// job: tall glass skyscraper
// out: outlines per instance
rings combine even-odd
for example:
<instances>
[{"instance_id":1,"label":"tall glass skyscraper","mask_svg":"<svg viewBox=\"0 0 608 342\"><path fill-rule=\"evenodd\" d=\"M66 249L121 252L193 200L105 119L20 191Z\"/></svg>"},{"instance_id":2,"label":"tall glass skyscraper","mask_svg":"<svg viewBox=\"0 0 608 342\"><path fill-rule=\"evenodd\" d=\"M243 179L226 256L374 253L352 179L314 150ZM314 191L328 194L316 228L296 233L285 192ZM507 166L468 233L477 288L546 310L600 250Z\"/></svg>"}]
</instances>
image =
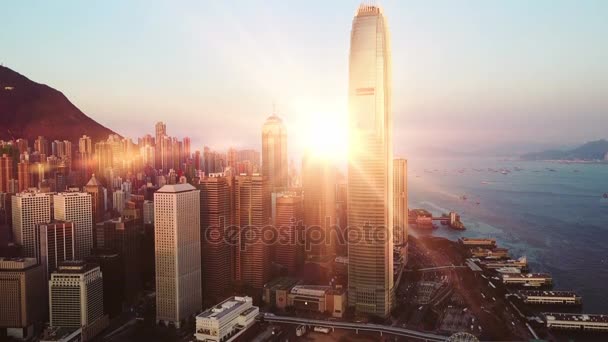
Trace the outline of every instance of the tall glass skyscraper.
<instances>
[{"instance_id":1,"label":"tall glass skyscraper","mask_svg":"<svg viewBox=\"0 0 608 342\"><path fill-rule=\"evenodd\" d=\"M393 258L393 154L392 149L391 70L390 40L387 22L380 7L372 5L360 5L353 20L351 35L349 75L349 155L348 178L348 224L352 230L358 232L357 237L350 240L348 245L349 267L348 301L357 311L385 317L389 315L394 301Z\"/></svg>"}]
</instances>

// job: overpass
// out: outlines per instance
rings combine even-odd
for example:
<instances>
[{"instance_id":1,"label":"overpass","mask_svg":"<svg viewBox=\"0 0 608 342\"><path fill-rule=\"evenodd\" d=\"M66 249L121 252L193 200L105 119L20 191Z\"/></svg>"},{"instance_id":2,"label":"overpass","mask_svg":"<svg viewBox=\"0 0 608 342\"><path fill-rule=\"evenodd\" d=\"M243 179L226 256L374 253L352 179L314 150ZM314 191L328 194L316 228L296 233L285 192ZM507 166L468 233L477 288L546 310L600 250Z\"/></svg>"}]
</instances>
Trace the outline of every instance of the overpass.
<instances>
[{"instance_id":1,"label":"overpass","mask_svg":"<svg viewBox=\"0 0 608 342\"><path fill-rule=\"evenodd\" d=\"M447 266L441 266L426 268L419 269L415 270L411 269L409 270L405 270L405 272L426 272L438 270L447 269L454 269L463 268L467 268L470 266L464 265L449 265Z\"/></svg>"},{"instance_id":2,"label":"overpass","mask_svg":"<svg viewBox=\"0 0 608 342\"><path fill-rule=\"evenodd\" d=\"M299 317L280 316L268 313L261 313L259 317L263 318L265 321L277 323L296 324L301 324L313 326L319 326L328 327L333 329L337 328L342 329L354 330L358 333L360 331L366 331L377 332L381 335L388 334L405 337L413 338L424 341L431 342L446 341L448 337L444 336L438 335L411 330L398 327L366 323L355 323L338 321L320 320L310 319Z\"/></svg>"}]
</instances>

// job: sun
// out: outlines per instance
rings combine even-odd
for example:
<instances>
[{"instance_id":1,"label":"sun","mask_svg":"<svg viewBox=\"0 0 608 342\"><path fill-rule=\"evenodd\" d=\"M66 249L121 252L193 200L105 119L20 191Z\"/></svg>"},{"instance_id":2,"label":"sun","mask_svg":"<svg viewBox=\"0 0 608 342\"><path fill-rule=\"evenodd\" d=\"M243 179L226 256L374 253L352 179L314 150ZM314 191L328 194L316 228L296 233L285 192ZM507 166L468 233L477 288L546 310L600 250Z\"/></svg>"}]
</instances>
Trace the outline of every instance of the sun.
<instances>
[{"instance_id":1,"label":"sun","mask_svg":"<svg viewBox=\"0 0 608 342\"><path fill-rule=\"evenodd\" d=\"M347 160L348 148L348 123L346 113L334 112L310 112L307 116L303 129L303 134L304 140L303 145L304 149L315 156L330 159L337 161L343 161Z\"/></svg>"}]
</instances>

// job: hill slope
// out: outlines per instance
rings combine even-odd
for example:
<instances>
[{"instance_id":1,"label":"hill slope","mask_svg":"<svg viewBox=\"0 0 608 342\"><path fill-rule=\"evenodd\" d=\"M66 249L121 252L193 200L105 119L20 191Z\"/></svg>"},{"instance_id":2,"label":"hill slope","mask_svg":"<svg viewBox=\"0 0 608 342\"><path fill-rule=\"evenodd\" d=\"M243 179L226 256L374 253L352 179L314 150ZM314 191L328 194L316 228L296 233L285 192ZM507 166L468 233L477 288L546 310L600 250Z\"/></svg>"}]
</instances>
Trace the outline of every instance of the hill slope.
<instances>
[{"instance_id":1,"label":"hill slope","mask_svg":"<svg viewBox=\"0 0 608 342\"><path fill-rule=\"evenodd\" d=\"M79 137L85 134L91 137L95 141L106 139L108 135L114 132L85 115L64 96L61 92L46 85L37 83L6 67L0 65L0 138L5 140L21 138L27 138L31 143L40 135L44 136L51 141L57 139L68 140L77 145Z\"/></svg>"},{"instance_id":2,"label":"hill slope","mask_svg":"<svg viewBox=\"0 0 608 342\"><path fill-rule=\"evenodd\" d=\"M529 160L576 160L574 159L582 160L602 160L608 152L608 141L604 139L600 140L588 142L581 146L571 150L567 151L552 150L526 154L521 156L522 159Z\"/></svg>"}]
</instances>

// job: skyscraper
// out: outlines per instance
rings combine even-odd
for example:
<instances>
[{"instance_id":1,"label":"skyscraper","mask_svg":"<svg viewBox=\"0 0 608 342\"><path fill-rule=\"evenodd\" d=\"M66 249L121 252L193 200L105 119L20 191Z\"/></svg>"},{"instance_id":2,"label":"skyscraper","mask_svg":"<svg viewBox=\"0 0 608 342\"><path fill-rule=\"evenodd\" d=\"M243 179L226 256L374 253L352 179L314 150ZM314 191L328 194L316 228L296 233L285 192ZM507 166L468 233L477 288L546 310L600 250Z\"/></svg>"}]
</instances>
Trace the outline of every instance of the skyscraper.
<instances>
[{"instance_id":1,"label":"skyscraper","mask_svg":"<svg viewBox=\"0 0 608 342\"><path fill-rule=\"evenodd\" d=\"M394 244L403 246L402 251L405 258L407 255L407 251L405 247L407 240L408 211L407 198L407 159L394 159L394 230L393 234L394 240Z\"/></svg>"},{"instance_id":2,"label":"skyscraper","mask_svg":"<svg viewBox=\"0 0 608 342\"><path fill-rule=\"evenodd\" d=\"M93 244L92 204L91 195L85 192L63 192L55 195L53 199L54 213L55 220L71 221L75 226L74 238L75 252L75 259L82 260L90 255Z\"/></svg>"},{"instance_id":3,"label":"skyscraper","mask_svg":"<svg viewBox=\"0 0 608 342\"><path fill-rule=\"evenodd\" d=\"M97 223L103 221L105 211L104 194L103 187L102 185L95 176L95 174L92 174L91 178L85 186L84 189L87 193L91 195L91 198L93 223Z\"/></svg>"},{"instance_id":4,"label":"skyscraper","mask_svg":"<svg viewBox=\"0 0 608 342\"><path fill-rule=\"evenodd\" d=\"M35 247L35 224L50 222L51 218L51 198L49 194L24 192L16 195L12 197L13 236L16 243L22 246L24 256L38 258L37 251Z\"/></svg>"},{"instance_id":5,"label":"skyscraper","mask_svg":"<svg viewBox=\"0 0 608 342\"><path fill-rule=\"evenodd\" d=\"M302 162L302 188L304 197L303 201L304 209L304 224L308 230L321 229L323 235L326 239L322 242L311 246L312 250L308 252L308 256L313 256L319 258L330 256L335 254L335 244L332 238L332 231L331 227L336 224L336 201L337 171L329 159L306 152Z\"/></svg>"},{"instance_id":6,"label":"skyscraper","mask_svg":"<svg viewBox=\"0 0 608 342\"><path fill-rule=\"evenodd\" d=\"M19 191L24 191L31 187L32 187L32 174L30 168L30 164L28 161L24 160L20 162L19 162L17 166L18 171L18 175Z\"/></svg>"},{"instance_id":7,"label":"skyscraper","mask_svg":"<svg viewBox=\"0 0 608 342\"><path fill-rule=\"evenodd\" d=\"M232 224L231 201L232 191L227 177L212 175L201 179L197 186L200 190L201 204L201 222L202 274L203 296L206 302L215 303L223 297L231 285L232 277L231 260L233 249L231 244L224 240L227 227Z\"/></svg>"},{"instance_id":8,"label":"skyscraper","mask_svg":"<svg viewBox=\"0 0 608 342\"><path fill-rule=\"evenodd\" d=\"M0 257L0 330L6 330L1 335L13 337L20 340L28 340L34 336L34 324L38 322L43 316L45 306L45 281L42 268L34 258L8 258Z\"/></svg>"},{"instance_id":9,"label":"skyscraper","mask_svg":"<svg viewBox=\"0 0 608 342\"><path fill-rule=\"evenodd\" d=\"M304 246L298 242L299 227L303 227L302 223L303 215L302 196L295 193L284 192L277 195L276 202L276 212L275 225L278 235L278 240L275 246L274 255L274 262L282 266L286 271L287 275L291 276L295 276L298 267L301 266L303 259Z\"/></svg>"},{"instance_id":10,"label":"skyscraper","mask_svg":"<svg viewBox=\"0 0 608 342\"><path fill-rule=\"evenodd\" d=\"M348 222L350 227L360 234L358 241L350 241L348 248L349 260L349 269L348 302L358 311L385 317L389 315L394 300L393 259L393 176L391 93L391 67L390 42L387 22L381 9L373 5L360 5L353 20L350 43L349 88L349 122L348 209Z\"/></svg>"},{"instance_id":11,"label":"skyscraper","mask_svg":"<svg viewBox=\"0 0 608 342\"><path fill-rule=\"evenodd\" d=\"M35 235L36 239L35 246L37 252L36 254L39 262L43 267L46 282L49 278L51 273L55 271L60 263L64 261L74 260L75 251L74 240L74 226L72 222L58 221L54 221L49 223L39 223L35 225Z\"/></svg>"},{"instance_id":12,"label":"skyscraper","mask_svg":"<svg viewBox=\"0 0 608 342\"><path fill-rule=\"evenodd\" d=\"M235 225L242 231L238 236L246 238L237 242L235 267L237 279L251 286L255 289L261 289L270 278L270 252L269 247L261 238L264 225L271 224L271 200L268 182L265 177L258 174L248 176L239 176L235 178Z\"/></svg>"},{"instance_id":13,"label":"skyscraper","mask_svg":"<svg viewBox=\"0 0 608 342\"><path fill-rule=\"evenodd\" d=\"M108 325L108 316L104 315L103 290L103 277L99 266L79 261L67 261L60 264L49 280L49 289L50 323L51 327L79 328L83 329L84 340L90 339L96 335Z\"/></svg>"},{"instance_id":14,"label":"skyscraper","mask_svg":"<svg viewBox=\"0 0 608 342\"><path fill-rule=\"evenodd\" d=\"M265 122L262 129L262 175L267 178L272 192L286 190L288 185L288 171L287 148L287 131L281 119L273 113Z\"/></svg>"},{"instance_id":15,"label":"skyscraper","mask_svg":"<svg viewBox=\"0 0 608 342\"><path fill-rule=\"evenodd\" d=\"M167 324L172 323L179 328L188 317L193 315L202 308L201 285L201 258L200 235L200 196L199 191L189 184L178 184L174 185L165 185L154 194L155 233L156 300L156 321Z\"/></svg>"},{"instance_id":16,"label":"skyscraper","mask_svg":"<svg viewBox=\"0 0 608 342\"><path fill-rule=\"evenodd\" d=\"M0 192L9 192L9 180L14 179L13 161L12 156L3 153L0 157Z\"/></svg>"}]
</instances>

